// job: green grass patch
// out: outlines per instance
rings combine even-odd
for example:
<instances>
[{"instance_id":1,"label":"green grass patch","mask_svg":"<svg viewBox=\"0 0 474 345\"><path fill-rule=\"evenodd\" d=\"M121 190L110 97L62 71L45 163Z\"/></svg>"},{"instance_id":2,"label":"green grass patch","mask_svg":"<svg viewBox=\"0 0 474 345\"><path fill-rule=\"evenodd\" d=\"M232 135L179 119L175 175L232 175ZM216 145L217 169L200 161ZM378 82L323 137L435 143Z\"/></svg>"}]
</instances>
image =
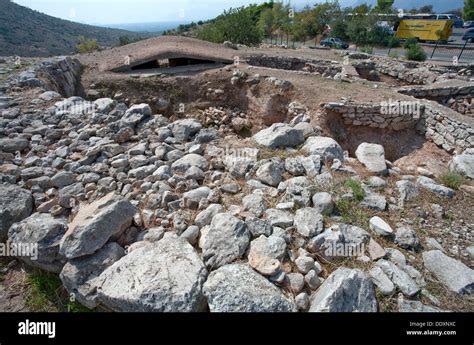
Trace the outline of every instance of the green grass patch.
<instances>
[{"instance_id":1,"label":"green grass patch","mask_svg":"<svg viewBox=\"0 0 474 345\"><path fill-rule=\"evenodd\" d=\"M438 177L438 182L448 187L453 189L458 190L459 188L465 181L464 177L460 174L455 172L445 172L445 173Z\"/></svg>"},{"instance_id":2,"label":"green grass patch","mask_svg":"<svg viewBox=\"0 0 474 345\"><path fill-rule=\"evenodd\" d=\"M362 187L360 182L353 179L348 179L347 181L346 179L345 185L346 187L351 189L353 193L356 200L359 201L363 200L366 195L366 194Z\"/></svg>"},{"instance_id":3,"label":"green grass patch","mask_svg":"<svg viewBox=\"0 0 474 345\"><path fill-rule=\"evenodd\" d=\"M73 301L71 301L69 296L63 287L60 279L57 275L39 270L36 270L28 274L27 279L30 289L25 301L28 307L34 311L41 312L48 312L52 311L65 312L85 312L90 310Z\"/></svg>"},{"instance_id":4,"label":"green grass patch","mask_svg":"<svg viewBox=\"0 0 474 345\"><path fill-rule=\"evenodd\" d=\"M344 223L354 225L365 228L369 222L369 215L366 211L359 207L358 203L354 201L341 198L336 203L336 207Z\"/></svg>"}]
</instances>

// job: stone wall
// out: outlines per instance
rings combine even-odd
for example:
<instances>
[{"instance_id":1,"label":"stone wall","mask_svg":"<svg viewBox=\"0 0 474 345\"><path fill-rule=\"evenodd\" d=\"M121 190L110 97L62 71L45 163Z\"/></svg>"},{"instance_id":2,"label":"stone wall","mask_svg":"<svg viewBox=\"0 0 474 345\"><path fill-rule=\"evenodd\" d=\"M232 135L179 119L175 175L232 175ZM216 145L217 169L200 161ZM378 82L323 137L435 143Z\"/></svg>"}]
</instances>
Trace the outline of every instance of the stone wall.
<instances>
[{"instance_id":1,"label":"stone wall","mask_svg":"<svg viewBox=\"0 0 474 345\"><path fill-rule=\"evenodd\" d=\"M398 92L418 98L433 100L452 109L453 110L465 115L472 116L474 109L474 83L460 80L452 80L450 81L442 82L420 87L404 87L399 89Z\"/></svg>"},{"instance_id":2,"label":"stone wall","mask_svg":"<svg viewBox=\"0 0 474 345\"><path fill-rule=\"evenodd\" d=\"M82 94L82 88L80 80L82 69L80 62L76 59L68 57L57 57L55 58L49 59L43 62L37 67L35 71L39 80L43 81L43 85L46 89L58 92L65 97L69 97Z\"/></svg>"},{"instance_id":3,"label":"stone wall","mask_svg":"<svg viewBox=\"0 0 474 345\"><path fill-rule=\"evenodd\" d=\"M342 69L342 63L334 61L322 60L305 59L293 57L281 56L269 56L262 54L247 56L246 60L249 65L263 67L288 70L306 71L307 72L320 74L324 77L334 77L337 73L341 73Z\"/></svg>"},{"instance_id":4,"label":"stone wall","mask_svg":"<svg viewBox=\"0 0 474 345\"><path fill-rule=\"evenodd\" d=\"M404 111L396 110L393 106L391 109L389 104L364 104L352 102L332 103L325 104L325 110L333 111L341 115L346 125L362 126L399 131L408 128L414 128L421 115L424 111L424 107L420 102L415 100L412 104L398 103L399 109L404 107ZM409 107L412 107L411 112Z\"/></svg>"},{"instance_id":5,"label":"stone wall","mask_svg":"<svg viewBox=\"0 0 474 345\"><path fill-rule=\"evenodd\" d=\"M422 101L414 99L411 101L407 100L399 103L400 111L396 112L394 108L387 112L386 104L367 104L351 102L329 103L324 106L327 111L334 112L340 115L343 119L346 125L357 126L363 126L381 129L385 129L398 131L409 128L415 128L428 139L448 152L458 151L461 152L465 149L474 147L474 119L455 112L433 101L425 100ZM419 108L413 108L418 101ZM411 111L407 111L410 105L412 106Z\"/></svg>"},{"instance_id":6,"label":"stone wall","mask_svg":"<svg viewBox=\"0 0 474 345\"><path fill-rule=\"evenodd\" d=\"M425 101L425 111L417 125L417 129L424 134L426 138L432 141L437 145L449 152L457 151L461 152L465 149L474 147L474 120L470 117L464 116L434 102L430 101Z\"/></svg>"}]
</instances>

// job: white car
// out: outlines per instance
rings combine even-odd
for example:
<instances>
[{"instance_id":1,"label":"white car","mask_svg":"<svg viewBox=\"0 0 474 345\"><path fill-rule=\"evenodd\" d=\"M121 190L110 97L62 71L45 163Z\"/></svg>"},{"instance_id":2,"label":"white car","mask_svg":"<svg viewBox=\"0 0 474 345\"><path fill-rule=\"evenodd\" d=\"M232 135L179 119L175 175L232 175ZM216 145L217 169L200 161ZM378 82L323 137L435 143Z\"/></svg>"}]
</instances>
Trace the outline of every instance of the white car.
<instances>
[{"instance_id":1,"label":"white car","mask_svg":"<svg viewBox=\"0 0 474 345\"><path fill-rule=\"evenodd\" d=\"M463 28L469 28L474 27L474 21L466 21L465 23L464 21Z\"/></svg>"}]
</instances>

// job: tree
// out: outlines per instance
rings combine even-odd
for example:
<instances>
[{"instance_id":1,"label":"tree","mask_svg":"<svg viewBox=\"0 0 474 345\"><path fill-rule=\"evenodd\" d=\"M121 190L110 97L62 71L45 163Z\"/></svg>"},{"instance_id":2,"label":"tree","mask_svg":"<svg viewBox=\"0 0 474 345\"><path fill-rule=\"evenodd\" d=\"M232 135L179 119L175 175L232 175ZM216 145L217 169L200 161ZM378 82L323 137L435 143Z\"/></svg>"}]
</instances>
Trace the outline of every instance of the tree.
<instances>
[{"instance_id":1,"label":"tree","mask_svg":"<svg viewBox=\"0 0 474 345\"><path fill-rule=\"evenodd\" d=\"M98 43L96 39L88 39L84 36L80 36L79 39L79 43L76 47L79 52L82 53L88 53L99 49Z\"/></svg>"},{"instance_id":2,"label":"tree","mask_svg":"<svg viewBox=\"0 0 474 345\"><path fill-rule=\"evenodd\" d=\"M341 11L339 5L337 1L327 2L321 4L315 5L314 9L312 10L313 14L314 22L313 27L313 31L315 35L320 35L326 32L328 28L334 19L339 16Z\"/></svg>"},{"instance_id":3,"label":"tree","mask_svg":"<svg viewBox=\"0 0 474 345\"><path fill-rule=\"evenodd\" d=\"M474 20L474 0L465 0L464 5L464 14L463 18L467 21Z\"/></svg>"},{"instance_id":4,"label":"tree","mask_svg":"<svg viewBox=\"0 0 474 345\"><path fill-rule=\"evenodd\" d=\"M376 11L380 13L388 13L392 11L392 7L394 2L394 0L377 0L377 4L375 8Z\"/></svg>"},{"instance_id":5,"label":"tree","mask_svg":"<svg viewBox=\"0 0 474 345\"><path fill-rule=\"evenodd\" d=\"M198 38L218 43L229 41L239 44L253 45L261 42L261 33L258 29L255 20L252 16L251 12L245 7L238 7L240 8L231 9L224 11L224 13L218 17L214 23L207 24L198 30Z\"/></svg>"},{"instance_id":6,"label":"tree","mask_svg":"<svg viewBox=\"0 0 474 345\"><path fill-rule=\"evenodd\" d=\"M434 13L433 10L433 5L427 5L420 7L419 12L420 13L425 13L430 14Z\"/></svg>"}]
</instances>

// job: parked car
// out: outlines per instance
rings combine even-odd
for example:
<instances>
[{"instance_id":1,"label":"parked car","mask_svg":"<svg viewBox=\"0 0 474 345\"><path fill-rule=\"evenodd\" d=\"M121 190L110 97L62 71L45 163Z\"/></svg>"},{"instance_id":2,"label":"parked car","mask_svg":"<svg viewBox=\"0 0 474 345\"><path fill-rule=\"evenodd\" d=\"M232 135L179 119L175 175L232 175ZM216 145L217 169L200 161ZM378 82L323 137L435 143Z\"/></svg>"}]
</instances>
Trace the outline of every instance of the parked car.
<instances>
[{"instance_id":1,"label":"parked car","mask_svg":"<svg viewBox=\"0 0 474 345\"><path fill-rule=\"evenodd\" d=\"M466 21L465 23L464 21L463 28L470 28L474 27L474 21Z\"/></svg>"},{"instance_id":2,"label":"parked car","mask_svg":"<svg viewBox=\"0 0 474 345\"><path fill-rule=\"evenodd\" d=\"M451 16L450 19L453 20L454 24L453 25L454 28L462 28L464 24L464 21L460 18L456 16Z\"/></svg>"},{"instance_id":3,"label":"parked car","mask_svg":"<svg viewBox=\"0 0 474 345\"><path fill-rule=\"evenodd\" d=\"M330 37L332 38L327 38L321 41L320 43L323 47L324 46L332 48L340 48L345 49L349 48L349 45L341 40L340 38L334 38Z\"/></svg>"},{"instance_id":4,"label":"parked car","mask_svg":"<svg viewBox=\"0 0 474 345\"><path fill-rule=\"evenodd\" d=\"M462 38L462 40L469 42L474 42L474 29L468 29L464 34Z\"/></svg>"}]
</instances>

